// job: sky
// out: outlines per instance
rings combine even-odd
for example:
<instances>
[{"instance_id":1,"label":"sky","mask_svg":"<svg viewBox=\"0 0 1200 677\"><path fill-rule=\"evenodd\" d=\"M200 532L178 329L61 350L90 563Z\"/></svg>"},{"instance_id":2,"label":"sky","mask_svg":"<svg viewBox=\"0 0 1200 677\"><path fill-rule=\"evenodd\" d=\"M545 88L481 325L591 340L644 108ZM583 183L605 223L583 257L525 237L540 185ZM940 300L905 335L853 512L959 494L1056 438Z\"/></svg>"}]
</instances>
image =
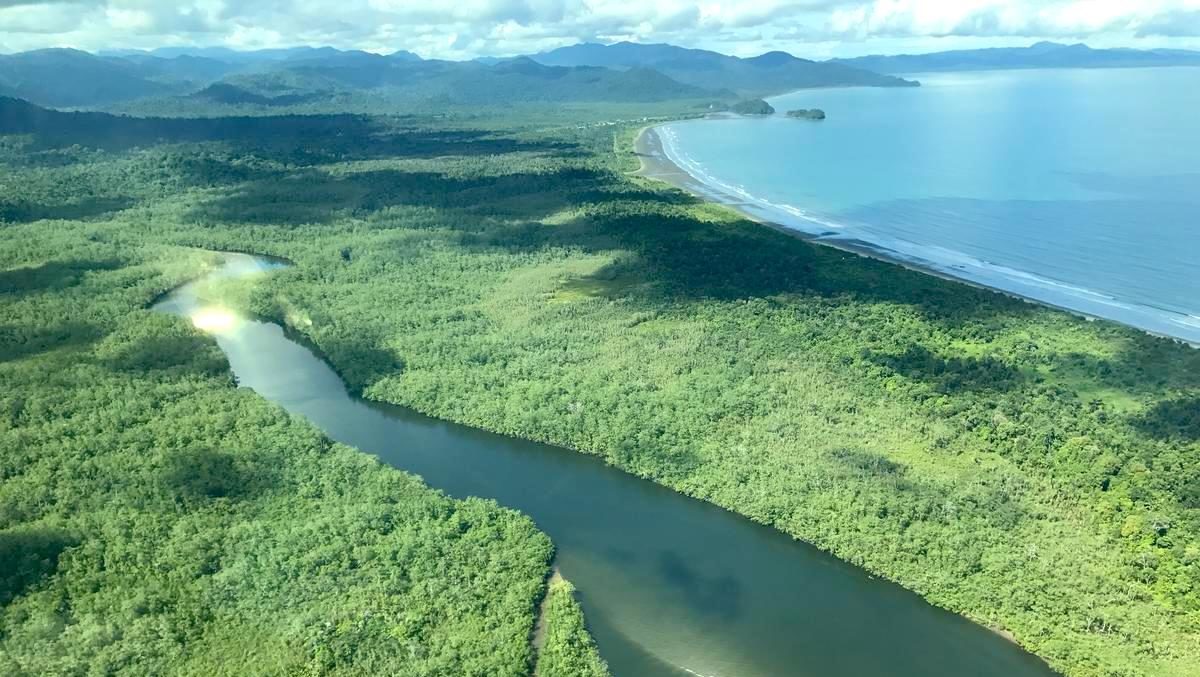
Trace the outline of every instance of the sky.
<instances>
[{"instance_id":1,"label":"sky","mask_svg":"<svg viewBox=\"0 0 1200 677\"><path fill-rule=\"evenodd\" d=\"M1026 45L1039 40L1085 42L1095 47L1170 47L1200 50L1200 0L701 0L331 0L0 0L0 53L48 47L71 47L91 51L168 46L222 46L243 49L313 45L389 53L404 48L427 58L463 59L531 53L583 41L665 42L747 56L778 48L809 59L883 53L913 53L977 47Z\"/></svg>"}]
</instances>

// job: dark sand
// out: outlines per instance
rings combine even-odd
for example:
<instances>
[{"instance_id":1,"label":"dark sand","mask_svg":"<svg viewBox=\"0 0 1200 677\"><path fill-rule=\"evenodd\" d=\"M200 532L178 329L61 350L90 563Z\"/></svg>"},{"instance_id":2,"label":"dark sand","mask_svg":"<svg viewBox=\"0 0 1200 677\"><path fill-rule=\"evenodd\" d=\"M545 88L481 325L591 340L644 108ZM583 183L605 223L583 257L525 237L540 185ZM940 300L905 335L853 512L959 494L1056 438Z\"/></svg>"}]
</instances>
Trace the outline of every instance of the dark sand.
<instances>
[{"instance_id":1,"label":"dark sand","mask_svg":"<svg viewBox=\"0 0 1200 677\"><path fill-rule=\"evenodd\" d=\"M723 192L696 178L666 157L656 125L643 128L635 140L635 152L642 164L635 175L664 182L689 193L701 200L718 203L730 207L747 219L786 234L809 242L896 265L945 280L989 291L1068 313L1089 320L1099 320L1113 322L1150 334L1200 348L1200 344L1190 342L1177 336L1150 331L1109 318L1101 317L958 277L944 271L922 266L895 256L888 250L864 241L845 239L833 240L817 237L769 220L750 211L752 205L737 197Z\"/></svg>"}]
</instances>

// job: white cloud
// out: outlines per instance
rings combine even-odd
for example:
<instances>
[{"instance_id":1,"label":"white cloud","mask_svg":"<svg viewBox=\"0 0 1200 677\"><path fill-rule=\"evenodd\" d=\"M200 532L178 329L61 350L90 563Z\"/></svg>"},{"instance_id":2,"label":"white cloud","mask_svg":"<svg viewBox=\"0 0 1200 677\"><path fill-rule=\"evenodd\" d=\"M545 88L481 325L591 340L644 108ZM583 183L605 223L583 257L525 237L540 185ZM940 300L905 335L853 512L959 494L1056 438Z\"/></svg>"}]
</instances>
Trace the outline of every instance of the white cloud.
<instances>
[{"instance_id":1,"label":"white cloud","mask_svg":"<svg viewBox=\"0 0 1200 677\"><path fill-rule=\"evenodd\" d=\"M378 51L409 49L430 57L467 58L483 54L524 53L585 40L664 41L743 54L782 48L804 56L889 51L901 46L910 51L988 44L1022 44L1034 39L1079 39L1102 45L1200 47L1200 0L773 0L71 0L0 0L0 50L9 52L52 45L93 49L187 44L250 47L321 44Z\"/></svg>"}]
</instances>

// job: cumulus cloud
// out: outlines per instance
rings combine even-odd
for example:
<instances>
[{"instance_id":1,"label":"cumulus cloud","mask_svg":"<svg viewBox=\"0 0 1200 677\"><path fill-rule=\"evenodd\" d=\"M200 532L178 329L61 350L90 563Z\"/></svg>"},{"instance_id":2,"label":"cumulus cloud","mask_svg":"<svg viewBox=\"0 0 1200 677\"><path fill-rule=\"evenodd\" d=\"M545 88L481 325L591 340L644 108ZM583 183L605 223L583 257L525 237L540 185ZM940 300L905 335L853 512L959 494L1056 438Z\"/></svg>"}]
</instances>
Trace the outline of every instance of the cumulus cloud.
<instances>
[{"instance_id":1,"label":"cumulus cloud","mask_svg":"<svg viewBox=\"0 0 1200 677\"><path fill-rule=\"evenodd\" d=\"M1137 37L1151 37L1158 36L1172 38L1188 37L1193 38L1200 37L1200 9L1192 10L1172 11L1156 16L1140 25L1137 32Z\"/></svg>"},{"instance_id":2,"label":"cumulus cloud","mask_svg":"<svg viewBox=\"0 0 1200 677\"><path fill-rule=\"evenodd\" d=\"M944 39L1053 38L1069 37L1111 43L1140 41L1189 47L1200 42L1200 0L801 0L79 0L0 0L0 50L12 51L53 45L92 49L170 45L221 45L246 48L316 44L381 51L409 49L428 57L453 58L529 52L584 40L665 41L747 54L780 47L801 53L893 41L940 47Z\"/></svg>"}]
</instances>

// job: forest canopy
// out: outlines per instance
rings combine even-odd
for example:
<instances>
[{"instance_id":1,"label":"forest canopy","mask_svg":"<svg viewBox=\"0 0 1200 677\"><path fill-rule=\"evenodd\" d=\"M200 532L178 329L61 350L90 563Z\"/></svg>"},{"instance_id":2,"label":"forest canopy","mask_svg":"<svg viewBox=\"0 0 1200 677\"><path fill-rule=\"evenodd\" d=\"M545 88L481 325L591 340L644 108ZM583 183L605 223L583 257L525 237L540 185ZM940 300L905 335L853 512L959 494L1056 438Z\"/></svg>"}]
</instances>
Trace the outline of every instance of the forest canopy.
<instances>
[{"instance_id":1,"label":"forest canopy","mask_svg":"<svg viewBox=\"0 0 1200 677\"><path fill-rule=\"evenodd\" d=\"M455 503L337 446L231 383L219 351L183 326L139 309L189 270L179 246L287 256L295 265L266 279L244 298L247 308L303 334L365 396L474 426L569 447L804 539L1012 637L1068 675L1191 675L1200 660L1200 352L1103 321L1095 322L794 239L630 172L637 167L630 143L645 120L628 109L606 108L607 120L566 111L478 109L470 116L323 116L164 121L45 117L0 139L0 237L3 241L0 424L6 450L0 498L9 569L1 654L26 669L180 660L179 645L232 646L267 631L279 666L317 660L370 668L399 654L353 654L378 637L457 638L402 669L516 675L533 663L526 640L551 548L524 518L482 502ZM220 573L250 571L259 541L282 560L320 568L300 591L285 598ZM515 565L455 597L441 587L488 550L506 553ZM434 558L439 530L457 523L488 542ZM352 538L327 543L319 567L291 548L312 537L309 522ZM504 652L485 652L468 626L479 617L503 627ZM330 585L351 562L374 573L349 592ZM180 463L206 468L194 485L179 485ZM300 619L292 625L260 622L274 613ZM121 567L101 570L111 547ZM410 533L396 514L420 516ZM396 550L403 566L381 565Z\"/></svg>"},{"instance_id":2,"label":"forest canopy","mask_svg":"<svg viewBox=\"0 0 1200 677\"><path fill-rule=\"evenodd\" d=\"M534 661L529 641L553 546L528 518L483 500L455 501L353 449L332 443L310 425L234 384L221 351L185 320L143 310L161 292L195 274L210 257L185 248L157 245L95 222L36 221L26 224L11 222L0 228L0 526L0 674L359 675L527 675Z\"/></svg>"}]
</instances>

